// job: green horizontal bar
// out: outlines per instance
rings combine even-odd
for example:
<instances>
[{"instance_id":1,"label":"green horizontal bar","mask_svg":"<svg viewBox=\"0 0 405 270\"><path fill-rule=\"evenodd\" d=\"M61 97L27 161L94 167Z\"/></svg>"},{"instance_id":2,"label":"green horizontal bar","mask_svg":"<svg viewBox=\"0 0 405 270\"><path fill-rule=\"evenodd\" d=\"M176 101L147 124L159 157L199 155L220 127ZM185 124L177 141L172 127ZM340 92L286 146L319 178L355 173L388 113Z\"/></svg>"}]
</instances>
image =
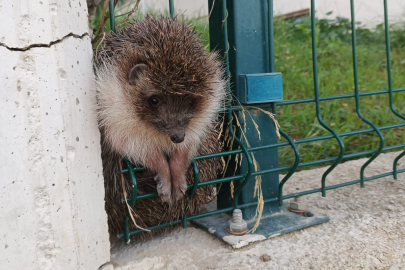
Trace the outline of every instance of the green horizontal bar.
<instances>
[{"instance_id":1,"label":"green horizontal bar","mask_svg":"<svg viewBox=\"0 0 405 270\"><path fill-rule=\"evenodd\" d=\"M305 99L288 101L276 102L277 107L278 106L282 106L286 105L299 104L306 103L315 102L315 98L310 98L312 99ZM349 98L355 97L355 94L345 94L343 95L329 96L325 97L321 97L320 96L319 101L323 101L340 99ZM359 93L359 96L367 96L383 94L388 94L390 90L381 90L379 91L375 91L363 93ZM400 92L405 91L405 88L400 88L396 89L393 89L393 92Z\"/></svg>"},{"instance_id":2,"label":"green horizontal bar","mask_svg":"<svg viewBox=\"0 0 405 270\"><path fill-rule=\"evenodd\" d=\"M196 161L203 160L207 159L220 157L225 156L237 154L244 152L241 150L231 150L229 151L221 152L210 154L198 156L193 159Z\"/></svg>"},{"instance_id":3,"label":"green horizontal bar","mask_svg":"<svg viewBox=\"0 0 405 270\"><path fill-rule=\"evenodd\" d=\"M236 175L238 176L233 176L221 178L199 183L198 187L201 187L216 184L238 180L244 179L245 175Z\"/></svg>"},{"instance_id":4,"label":"green horizontal bar","mask_svg":"<svg viewBox=\"0 0 405 270\"><path fill-rule=\"evenodd\" d=\"M285 101L275 102L277 106L282 106L296 104L301 104L306 103L315 102L315 98L310 98L312 99L305 99L297 100ZM226 108L218 110L218 113L223 113L231 111L231 112L236 111L240 111L244 110L249 109L255 110L256 108L257 107L253 106L244 105L243 108L239 106L228 108ZM342 95L337 95L333 96L321 97L320 96L319 101L324 101L349 98L355 97L355 94L344 94ZM377 91L373 91L364 93L359 93L360 97L364 96L368 96L384 94L389 94L389 90L381 90ZM392 90L393 93L405 91L405 88L400 88L396 89Z\"/></svg>"},{"instance_id":5,"label":"green horizontal bar","mask_svg":"<svg viewBox=\"0 0 405 270\"><path fill-rule=\"evenodd\" d=\"M229 155L242 153L242 150L234 150L212 154L199 156L193 159L197 160L201 160ZM298 144L329 139L335 137L332 135L327 135L325 136L321 136L310 138L295 140L294 143ZM249 148L248 151L251 152L273 148L283 146L287 146L290 144L287 142L280 143L262 146ZM371 128L370 128L368 129L348 132L337 134L341 137L362 134L375 131ZM396 124L378 127L379 130L383 130L400 127L405 126L405 123L399 123L401 124Z\"/></svg>"},{"instance_id":6,"label":"green horizontal bar","mask_svg":"<svg viewBox=\"0 0 405 270\"><path fill-rule=\"evenodd\" d=\"M188 222L189 221L213 215L220 214L232 211L235 208L231 207L226 208L208 212L199 214L191 216L186 218ZM175 221L161 224L148 227L147 229L152 230L174 225L179 224L183 221L181 220L177 220ZM251 202L253 203L248 203L240 205L238 205L238 209L242 209L253 206L257 204L257 202ZM130 236L142 233L145 230L143 230L138 229L130 232L129 233ZM265 203L271 202L279 200L278 199L278 198L271 198L263 201ZM125 236L124 233L118 234L118 238L121 238Z\"/></svg>"},{"instance_id":7,"label":"green horizontal bar","mask_svg":"<svg viewBox=\"0 0 405 270\"><path fill-rule=\"evenodd\" d=\"M207 159L214 158L242 153L244 151L240 150L234 150L205 155L202 155L194 158L195 161L203 160ZM284 146L288 146L290 144L287 142L283 142L275 144L249 148L247 152L252 152L256 151L263 150ZM294 141L295 144L307 143L310 142L331 139L335 136L331 135L326 135L324 136L320 136L316 137L297 140ZM374 129L370 128L368 129L348 132L337 134L341 137L350 136L355 135L362 134L374 131ZM400 127L405 126L405 123L399 123L401 124L396 124L378 127L379 130L383 130ZM141 171L146 168L134 168L135 172ZM122 170L122 173L128 173L128 169L126 168Z\"/></svg>"},{"instance_id":8,"label":"green horizontal bar","mask_svg":"<svg viewBox=\"0 0 405 270\"><path fill-rule=\"evenodd\" d=\"M228 151L216 153L199 156L195 157L194 160L197 161L207 159L214 158L231 155L238 154L244 152L241 150L230 150L232 151ZM133 169L135 173L136 172L137 172L145 170L145 168L141 167L137 167ZM130 171L126 168L121 171L124 174L129 172Z\"/></svg>"},{"instance_id":9,"label":"green horizontal bar","mask_svg":"<svg viewBox=\"0 0 405 270\"><path fill-rule=\"evenodd\" d=\"M297 144L310 142L315 141L324 140L333 138L333 135L327 135L325 136L321 136L310 138L302 139L294 141ZM365 129L356 131L347 132L343 133L338 133L339 137L342 137L355 135L362 134L374 131L374 129L370 128L369 129ZM399 123L401 124L396 124L379 127L378 128L379 130L383 130L400 127L405 126L405 123ZM286 145L288 145L288 143L283 143ZM260 150L262 149L257 149Z\"/></svg>"},{"instance_id":10,"label":"green horizontal bar","mask_svg":"<svg viewBox=\"0 0 405 270\"><path fill-rule=\"evenodd\" d=\"M203 213L191 216L187 218L188 221L197 219L202 218L213 215L218 214L229 212L233 210L235 208L231 207L227 207L229 208L225 208L217 210L210 212ZM257 205L257 202L250 202L252 203L241 204L243 205L238 205L238 209L242 209ZM276 198L270 198L262 201L265 203L273 202L278 200L277 196Z\"/></svg>"},{"instance_id":11,"label":"green horizontal bar","mask_svg":"<svg viewBox=\"0 0 405 270\"><path fill-rule=\"evenodd\" d=\"M216 179L204 182L200 182L197 186L200 187L228 182L236 180L240 180L244 178L245 175L238 175L222 178ZM291 169L294 165L289 165L287 166L279 167L267 170L257 171L259 172L253 172L252 175L253 176L261 175L274 172ZM337 158L335 157L325 159L300 163L297 167L303 167L325 163L334 161ZM357 153L349 154L343 156L343 159L347 159L366 155L373 154L379 150L368 150L370 151L365 151ZM138 195L137 199L144 199L158 196L157 192L149 193ZM400 145L397 145L383 148L383 152L394 150L400 148L405 147L405 143ZM193 184L188 185L188 189L192 188ZM127 200L128 201L132 200L130 196Z\"/></svg>"},{"instance_id":12,"label":"green horizontal bar","mask_svg":"<svg viewBox=\"0 0 405 270\"><path fill-rule=\"evenodd\" d=\"M226 208L213 211L187 217L187 221L205 217L218 214L229 212L233 210L233 207ZM315 189L287 195L283 196L283 200L311 194L321 192L321 188L317 188L319 189ZM360 179L334 185L328 186L327 185L326 190L330 190L342 187L360 183ZM182 223L182 220L177 220L175 221L166 223L152 226L151 226L146 229L152 230L174 225ZM393 175L393 172L389 172L365 178L364 181L368 181L373 180L384 177ZM238 208L241 209L249 207L257 204L257 202L253 202L245 204L241 205L238 205ZM130 232L129 233L130 236L139 234L145 231L138 229ZM271 198L263 201L265 203L271 202L279 200L278 198ZM118 238L121 238L125 236L124 233L118 234ZM398 173L402 173L405 172L405 168L401 170L398 170Z\"/></svg>"},{"instance_id":13,"label":"green horizontal bar","mask_svg":"<svg viewBox=\"0 0 405 270\"><path fill-rule=\"evenodd\" d=\"M143 195L138 195L137 200L143 199L150 198L158 196L158 193L156 192L150 192L152 193L141 194ZM130 198L127 198L127 201L130 201L132 197L128 197Z\"/></svg>"},{"instance_id":14,"label":"green horizontal bar","mask_svg":"<svg viewBox=\"0 0 405 270\"><path fill-rule=\"evenodd\" d=\"M141 167L137 167L132 170L135 172L137 172L145 170L145 168ZM130 171L126 168L124 169L122 169L121 173L124 173L122 174L127 173Z\"/></svg>"},{"instance_id":15,"label":"green horizontal bar","mask_svg":"<svg viewBox=\"0 0 405 270\"><path fill-rule=\"evenodd\" d=\"M302 167L321 164L323 163L335 161L336 157L331 157L333 158L329 158L320 160L312 161L301 163L297 167ZM282 166L284 167L280 167L267 170L264 170L252 173L252 176L255 176L269 173L283 170L287 170L292 168L292 166ZM361 152L357 153L349 154L343 156L343 159L347 159L366 155L373 154L379 150L370 150L368 151ZM405 143L400 145L392 146L383 148L383 152L388 151L400 148L405 147Z\"/></svg>"},{"instance_id":16,"label":"green horizontal bar","mask_svg":"<svg viewBox=\"0 0 405 270\"><path fill-rule=\"evenodd\" d=\"M232 207L226 207L228 208L219 209L209 212L199 214L191 216L187 218L188 221L191 220L207 217L213 215L220 214L233 211L234 208ZM238 208L245 208L244 205L239 205ZM212 213L214 214L211 214Z\"/></svg>"},{"instance_id":17,"label":"green horizontal bar","mask_svg":"<svg viewBox=\"0 0 405 270\"><path fill-rule=\"evenodd\" d=\"M285 101L275 102L276 106L281 106L306 103L315 102L315 98L311 98L309 99L293 100L289 101ZM319 101L324 101L342 99L355 97L355 94L345 94L341 95L337 95L333 96L321 97L320 96ZM240 106L222 109L218 111L220 113L232 111L240 111L248 109L253 109L254 111L257 107L253 106L244 105L242 109ZM374 91L362 93L358 93L360 97L384 94L388 94L391 92L388 90L380 90L378 91ZM405 88L399 88L391 90L393 93L405 91Z\"/></svg>"},{"instance_id":18,"label":"green horizontal bar","mask_svg":"<svg viewBox=\"0 0 405 270\"><path fill-rule=\"evenodd\" d=\"M321 192L321 191L320 187L319 189L315 189L287 195L283 196L283 200L311 194L319 192ZM326 190L330 190L342 187L360 183L360 179L352 181L338 184L329 186L326 187ZM375 176L365 178L364 181L368 181L373 180L384 177L393 175L393 171L388 173L384 173L379 175L375 175ZM402 173L405 172L405 169L403 169L398 171L398 173Z\"/></svg>"},{"instance_id":19,"label":"green horizontal bar","mask_svg":"<svg viewBox=\"0 0 405 270\"><path fill-rule=\"evenodd\" d=\"M198 183L197 188L200 187L211 185L219 184L221 183L233 181L238 180L244 179L245 175L235 175L237 176L233 176L216 179ZM152 193L141 194L143 195L138 195L137 200L141 199L152 198L150 197L155 197L159 194L156 192L150 192ZM193 184L189 184L188 186L187 184L187 190L192 188L193 186ZM125 200L129 201L131 200L131 197L129 197ZM123 200L124 203L126 201L124 200Z\"/></svg>"},{"instance_id":20,"label":"green horizontal bar","mask_svg":"<svg viewBox=\"0 0 405 270\"><path fill-rule=\"evenodd\" d=\"M295 140L294 143L298 144L329 139L331 139L335 136L331 135L324 135L326 136L321 136L310 138ZM287 146L290 144L287 142L281 142L283 143L278 143L276 144L257 147L253 147L249 149L249 152L262 150L283 146ZM374 129L370 128L371 129L367 129L361 130L342 133L338 133L339 137L343 137L348 136L362 134L374 131ZM405 126L405 123L401 123L399 124L395 124L386 126L378 127L379 130L383 130L400 127Z\"/></svg>"}]
</instances>

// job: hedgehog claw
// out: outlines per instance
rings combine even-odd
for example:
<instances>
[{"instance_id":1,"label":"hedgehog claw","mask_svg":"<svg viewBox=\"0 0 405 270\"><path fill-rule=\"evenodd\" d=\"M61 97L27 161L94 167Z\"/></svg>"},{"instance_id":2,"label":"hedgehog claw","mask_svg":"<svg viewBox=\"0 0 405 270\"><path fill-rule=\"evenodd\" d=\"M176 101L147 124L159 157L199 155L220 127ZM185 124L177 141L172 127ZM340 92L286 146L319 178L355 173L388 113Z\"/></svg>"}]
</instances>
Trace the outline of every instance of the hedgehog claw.
<instances>
[{"instance_id":1,"label":"hedgehog claw","mask_svg":"<svg viewBox=\"0 0 405 270\"><path fill-rule=\"evenodd\" d=\"M187 190L187 183L185 178L181 178L173 181L173 188L172 192L173 194L173 198L175 202L181 200L184 196Z\"/></svg>"},{"instance_id":2,"label":"hedgehog claw","mask_svg":"<svg viewBox=\"0 0 405 270\"><path fill-rule=\"evenodd\" d=\"M168 203L170 206L172 203L171 195L170 193L168 194L160 194L160 197L163 203Z\"/></svg>"},{"instance_id":3,"label":"hedgehog claw","mask_svg":"<svg viewBox=\"0 0 405 270\"><path fill-rule=\"evenodd\" d=\"M157 185L157 191L162 201L167 203L170 204L171 204L172 200L171 195L171 183L170 178L168 179L161 176L163 175L158 174L153 178L158 182Z\"/></svg>"}]
</instances>

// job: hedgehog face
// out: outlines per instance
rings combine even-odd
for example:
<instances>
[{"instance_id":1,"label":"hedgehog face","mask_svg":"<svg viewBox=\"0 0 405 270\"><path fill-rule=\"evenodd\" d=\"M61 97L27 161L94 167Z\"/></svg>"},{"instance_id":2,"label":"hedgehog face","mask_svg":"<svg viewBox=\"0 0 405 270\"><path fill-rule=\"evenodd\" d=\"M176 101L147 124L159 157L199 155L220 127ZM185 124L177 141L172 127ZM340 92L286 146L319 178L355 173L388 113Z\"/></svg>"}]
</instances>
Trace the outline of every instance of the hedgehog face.
<instances>
[{"instance_id":1,"label":"hedgehog face","mask_svg":"<svg viewBox=\"0 0 405 270\"><path fill-rule=\"evenodd\" d=\"M137 114L143 122L144 121L152 125L158 130L169 138L174 143L180 143L184 141L187 129L193 116L201 103L202 97L198 95L184 91L171 91L167 89L159 89L151 85L145 78L145 71L148 67L144 64L137 64L131 69L129 76L129 82L133 88L133 92L137 94L135 108ZM189 132L194 132L190 130Z\"/></svg>"},{"instance_id":2,"label":"hedgehog face","mask_svg":"<svg viewBox=\"0 0 405 270\"><path fill-rule=\"evenodd\" d=\"M198 102L196 98L190 95L183 95L163 93L158 89L154 91L153 90L145 91L144 95L142 99L145 105L146 106L142 106L142 113L144 120L153 125L158 130L167 136L174 143L179 143L183 142L186 135L186 131L193 116L196 103Z\"/></svg>"}]
</instances>

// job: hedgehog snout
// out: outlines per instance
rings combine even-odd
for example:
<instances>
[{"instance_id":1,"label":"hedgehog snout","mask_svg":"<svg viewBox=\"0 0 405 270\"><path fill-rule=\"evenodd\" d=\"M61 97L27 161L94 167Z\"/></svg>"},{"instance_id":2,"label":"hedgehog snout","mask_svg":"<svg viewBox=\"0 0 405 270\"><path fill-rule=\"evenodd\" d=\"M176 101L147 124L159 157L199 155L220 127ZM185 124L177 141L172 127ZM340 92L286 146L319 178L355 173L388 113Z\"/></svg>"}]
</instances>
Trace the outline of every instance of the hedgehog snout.
<instances>
[{"instance_id":1,"label":"hedgehog snout","mask_svg":"<svg viewBox=\"0 0 405 270\"><path fill-rule=\"evenodd\" d=\"M171 141L174 143L180 143L184 141L185 135L186 134L178 134L170 136Z\"/></svg>"}]
</instances>

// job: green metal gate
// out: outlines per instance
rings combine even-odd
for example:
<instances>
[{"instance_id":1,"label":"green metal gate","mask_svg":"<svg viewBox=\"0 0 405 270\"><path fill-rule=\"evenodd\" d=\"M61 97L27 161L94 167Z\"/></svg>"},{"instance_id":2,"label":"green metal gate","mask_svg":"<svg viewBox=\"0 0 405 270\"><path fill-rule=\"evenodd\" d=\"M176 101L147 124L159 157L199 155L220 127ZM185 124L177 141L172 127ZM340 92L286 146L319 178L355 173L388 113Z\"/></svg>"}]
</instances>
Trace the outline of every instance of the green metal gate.
<instances>
[{"instance_id":1,"label":"green metal gate","mask_svg":"<svg viewBox=\"0 0 405 270\"><path fill-rule=\"evenodd\" d=\"M393 93L404 92L405 88L393 89L391 69L391 58L387 8L387 0L383 0L385 27L385 43L388 80L388 90L383 90L364 93L359 92L354 1L350 0L351 6L351 27L354 82L354 93L320 97L317 61L315 6L315 0L311 0L311 29L314 93L312 98L297 100L273 102L258 104L254 106L246 105L242 107L230 102L226 110L227 122L232 121L234 112L237 116L243 110L254 110L258 108L275 113L277 106L291 106L295 104L314 103L316 112L316 117L322 127L330 133L329 135L294 140L281 127L279 131L285 142L277 142L276 129L272 121L264 116L254 116L256 121L261 122L267 129L264 138L259 142L254 138L255 143L249 146L240 140L238 130L234 130L233 124L229 125L229 133L236 138L233 148L225 152L196 157L192 161L192 167L194 171L194 184L188 186L188 195L191 199L198 187L210 185L225 184L234 181L237 185L232 200L227 188L224 188L218 197L218 210L192 216L187 216L185 211L182 219L149 227L149 231L181 223L186 228L187 222L224 213L228 213L234 209L244 209L245 218L252 218L257 202L252 196L254 184L253 178L261 174L264 193L265 215L270 215L279 212L284 200L309 194L321 192L322 196L326 196L326 191L349 185L359 184L364 187L364 182L392 175L396 180L397 174L405 171L397 169L398 160L405 155L405 151L395 158L392 171L368 177L363 176L366 168L375 158L383 152L403 148L405 144L401 143L384 148L384 137L381 131L405 126L405 122L384 126L377 126L363 115L360 108L360 97L378 95L388 95L391 112L401 121L405 119L394 107ZM273 0L248 1L240 0L229 1L223 0L209 0L209 8L212 12L210 19L211 48L218 48L224 55L227 77L232 73L232 83L238 88L237 75L246 73L244 66L253 61L254 65L249 67L249 73L272 73L276 72L274 49ZM330 126L325 123L321 114L321 105L327 101L354 98L357 116L370 128L342 133L338 133ZM243 162L236 175L226 175L226 177L200 183L196 161L218 157L233 156L243 154ZM283 186L298 168L327 163L332 163L320 179L320 188L303 191L293 194L283 195ZM361 157L372 155L361 168L358 180L327 186L326 181L329 174L342 160ZM296 145L330 139L334 139L339 147L339 156L304 162L300 162L301 155ZM379 145L378 149L348 154L345 154L345 146L341 138L348 136L364 134L375 133L379 138ZM259 36L253 35L251 43L257 38L265 44L265 51L262 46L247 56L243 50L232 50L229 45L240 41L242 33L240 27L258 27ZM127 200L132 209L138 200L157 196L157 192L138 195L135 173L142 168L133 168L131 164L126 161L126 168L121 171L131 176L133 185L132 194ZM295 156L294 164L278 167L277 148L290 146ZM118 236L128 242L130 237L145 231L139 230L129 231L129 217L126 218L125 231ZM114 1L110 0L109 8L110 12L111 29L115 30ZM256 156L263 165L259 170L255 170L252 154ZM257 21L251 18L245 19L253 12L262 12ZM174 16L175 12L173 0L169 0L170 16ZM232 101L232 90L229 81L228 86L228 99ZM277 174L281 171L287 171L285 176L280 182ZM294 226L290 230L301 228L305 226ZM248 120L245 125L253 125ZM248 136L255 137L252 132Z\"/></svg>"}]
</instances>

